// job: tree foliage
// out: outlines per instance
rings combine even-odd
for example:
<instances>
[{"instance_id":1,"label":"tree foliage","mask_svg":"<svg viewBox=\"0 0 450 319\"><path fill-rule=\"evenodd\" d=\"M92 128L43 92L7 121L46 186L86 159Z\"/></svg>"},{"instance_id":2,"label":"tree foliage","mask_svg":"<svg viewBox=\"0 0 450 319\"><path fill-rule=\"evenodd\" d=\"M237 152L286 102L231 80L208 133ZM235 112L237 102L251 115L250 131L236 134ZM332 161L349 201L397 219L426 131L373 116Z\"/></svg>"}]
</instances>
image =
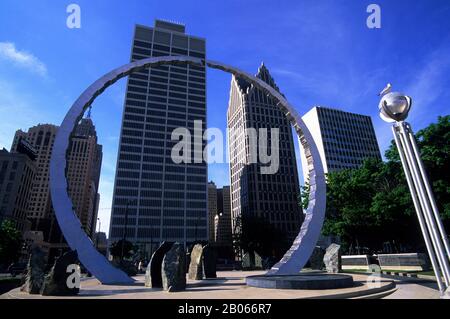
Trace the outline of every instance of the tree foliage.
<instances>
[{"instance_id":1,"label":"tree foliage","mask_svg":"<svg viewBox=\"0 0 450 319\"><path fill-rule=\"evenodd\" d=\"M262 256L269 257L281 257L287 249L288 247L287 239L285 233L275 227L266 220L256 216L244 216L236 218L236 227L233 238L235 252L241 251L248 252L256 252Z\"/></svg>"},{"instance_id":2,"label":"tree foliage","mask_svg":"<svg viewBox=\"0 0 450 319\"><path fill-rule=\"evenodd\" d=\"M21 249L22 245L22 236L20 231L16 229L13 221L6 219L1 223L0 230L0 265L8 265L13 262L17 261L20 256Z\"/></svg>"},{"instance_id":3,"label":"tree foliage","mask_svg":"<svg viewBox=\"0 0 450 319\"><path fill-rule=\"evenodd\" d=\"M123 256L124 258L128 258L132 256L133 254L134 246L131 242L126 240L123 243L123 240L120 240L113 243L110 248L110 254L115 258L120 258L122 255L122 246L123 248Z\"/></svg>"},{"instance_id":4,"label":"tree foliage","mask_svg":"<svg viewBox=\"0 0 450 319\"><path fill-rule=\"evenodd\" d=\"M395 144L393 142L385 154L387 161L383 162L368 158L359 169L347 170L327 174L327 211L323 231L324 235L331 234L341 236L345 246L356 245L368 247L375 251L380 250L384 242L394 242L401 245L405 248L419 250L423 249L423 241L414 208ZM449 231L450 211L449 161L450 157L450 116L438 117L438 122L427 127L417 133L418 144L423 161L429 176L438 206L445 226Z\"/></svg>"},{"instance_id":5,"label":"tree foliage","mask_svg":"<svg viewBox=\"0 0 450 319\"><path fill-rule=\"evenodd\" d=\"M307 207L308 209L309 199L310 186L308 181L305 181L305 184L300 187L300 193L298 199L298 201L299 207L306 211Z\"/></svg>"}]
</instances>

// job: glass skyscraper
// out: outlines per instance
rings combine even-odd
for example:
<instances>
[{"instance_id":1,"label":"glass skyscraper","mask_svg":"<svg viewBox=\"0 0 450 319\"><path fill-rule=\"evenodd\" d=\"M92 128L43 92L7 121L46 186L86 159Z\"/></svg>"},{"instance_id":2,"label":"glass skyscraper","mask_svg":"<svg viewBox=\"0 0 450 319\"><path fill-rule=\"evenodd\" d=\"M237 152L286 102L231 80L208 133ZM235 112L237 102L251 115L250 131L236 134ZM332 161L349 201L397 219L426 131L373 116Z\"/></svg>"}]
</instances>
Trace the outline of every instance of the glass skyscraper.
<instances>
[{"instance_id":1,"label":"glass skyscraper","mask_svg":"<svg viewBox=\"0 0 450 319\"><path fill-rule=\"evenodd\" d=\"M172 131L179 127L187 128L193 136L194 121L202 121L202 135L206 127L206 76L205 67L181 65L173 66L166 65L152 68L131 74L128 80L121 132L114 190L110 231L110 241L114 242L122 239L126 228L126 239L138 245L148 255L163 241L178 241L182 243L188 243L198 240L207 240L207 162L175 164L171 157L172 148L178 141L171 141ZM186 55L199 58L206 58L205 40L185 34L185 26L175 23L156 20L154 27L136 25L133 41L131 61L152 57L174 55ZM205 146L207 141L202 141L202 150Z\"/></svg>"},{"instance_id":2,"label":"glass skyscraper","mask_svg":"<svg viewBox=\"0 0 450 319\"><path fill-rule=\"evenodd\" d=\"M324 171L326 173L338 171L345 169L359 168L366 158L375 158L381 160L381 155L371 118L369 116L347 112L335 109L318 106L313 108L302 117L303 120L313 136L323 163ZM300 145L302 157L303 173L304 178L308 175L306 162L301 143Z\"/></svg>"}]
</instances>

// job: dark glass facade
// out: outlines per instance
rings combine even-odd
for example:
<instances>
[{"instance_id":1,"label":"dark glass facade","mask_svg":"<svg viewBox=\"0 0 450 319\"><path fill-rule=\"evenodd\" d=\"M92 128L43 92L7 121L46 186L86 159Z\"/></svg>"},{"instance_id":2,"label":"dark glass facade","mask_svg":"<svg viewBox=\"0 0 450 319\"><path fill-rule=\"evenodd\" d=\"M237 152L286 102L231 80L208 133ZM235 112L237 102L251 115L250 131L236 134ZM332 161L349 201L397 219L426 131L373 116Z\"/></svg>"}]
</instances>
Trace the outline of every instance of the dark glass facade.
<instances>
[{"instance_id":1,"label":"dark glass facade","mask_svg":"<svg viewBox=\"0 0 450 319\"><path fill-rule=\"evenodd\" d=\"M234 233L238 216L252 215L264 219L286 234L287 239L293 240L297 235L303 220L303 215L298 203L299 190L298 175L295 156L293 137L290 124L285 116L276 105L275 101L259 89L239 78L233 77L232 81L228 111L228 127L235 133L230 135L230 157L232 228ZM268 148L271 144L271 130L279 129L279 168L275 174L261 174L261 167L268 165L250 162L251 148L248 133L249 129L268 129ZM276 85L267 68L263 64L255 75L278 90ZM258 145L258 155L260 150Z\"/></svg>"},{"instance_id":2,"label":"dark glass facade","mask_svg":"<svg viewBox=\"0 0 450 319\"><path fill-rule=\"evenodd\" d=\"M171 141L172 131L180 127L189 129L193 137L194 121L198 120L202 121L202 134L206 128L206 71L204 67L182 65L172 66L167 65L152 68L131 74L128 79L114 189L110 234L111 243L122 238L127 224L126 238L141 246L141 249L149 253L162 241L178 241L184 243L207 239L207 162L175 164L171 157L172 148L178 141ZM185 34L184 26L157 20L154 28L136 25L132 49L132 61L155 56L184 55L205 58L205 40ZM202 150L206 142L202 140Z\"/></svg>"}]
</instances>

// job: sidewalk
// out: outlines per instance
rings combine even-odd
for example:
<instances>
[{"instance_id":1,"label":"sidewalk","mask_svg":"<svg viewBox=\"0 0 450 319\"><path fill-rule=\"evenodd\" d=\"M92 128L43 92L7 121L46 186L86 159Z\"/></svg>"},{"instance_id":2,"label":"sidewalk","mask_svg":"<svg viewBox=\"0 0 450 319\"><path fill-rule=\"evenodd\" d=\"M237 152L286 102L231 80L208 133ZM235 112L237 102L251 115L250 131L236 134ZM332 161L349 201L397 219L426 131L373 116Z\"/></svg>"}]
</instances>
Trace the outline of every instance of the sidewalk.
<instances>
[{"instance_id":1,"label":"sidewalk","mask_svg":"<svg viewBox=\"0 0 450 319\"><path fill-rule=\"evenodd\" d=\"M392 279L382 279L379 286L373 287L368 285L368 276L363 274L351 274L355 282L355 286L351 288L347 288L323 290L270 289L250 287L245 284L245 277L253 275L259 275L266 272L261 271L222 271L217 274L219 278L199 281L188 280L188 285L186 291L171 293L157 289L148 288L144 286L144 275L135 276L136 283L129 285L102 285L95 279L86 279L81 282L81 287L80 294L75 297L64 297L66 298L89 299L105 298L110 299L221 299L284 299L349 298L363 298L383 293L392 293L396 289ZM0 296L0 298L7 299L58 299L58 297L45 297L38 295L30 295L19 291L19 289L15 289L6 294Z\"/></svg>"}]
</instances>

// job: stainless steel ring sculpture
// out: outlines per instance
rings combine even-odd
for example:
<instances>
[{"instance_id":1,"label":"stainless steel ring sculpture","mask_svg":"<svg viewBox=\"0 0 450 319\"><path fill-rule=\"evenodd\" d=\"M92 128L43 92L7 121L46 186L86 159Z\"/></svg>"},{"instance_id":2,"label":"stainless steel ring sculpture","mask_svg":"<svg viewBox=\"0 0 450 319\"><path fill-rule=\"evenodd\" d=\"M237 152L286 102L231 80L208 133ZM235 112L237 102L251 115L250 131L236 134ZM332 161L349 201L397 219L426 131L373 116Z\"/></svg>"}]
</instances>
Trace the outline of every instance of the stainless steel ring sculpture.
<instances>
[{"instance_id":1,"label":"stainless steel ring sculpture","mask_svg":"<svg viewBox=\"0 0 450 319\"><path fill-rule=\"evenodd\" d=\"M97 251L92 242L86 234L74 210L73 205L68 193L68 186L66 178L67 156L71 134L87 109L104 90L120 79L134 72L156 66L168 64L186 64L202 66L206 65L212 68L221 70L242 78L253 84L278 101L277 105L286 116L295 129L304 148L308 164L310 189L308 209L299 233L292 246L283 257L267 274L273 275L278 274L294 274L299 272L308 260L316 244L320 234L325 214L326 188L324 172L319 153L311 134L299 115L283 96L262 80L236 68L217 62L184 56L165 56L149 58L133 62L120 67L108 73L89 86L75 102L64 119L57 133L52 153L50 165L50 187L53 206L58 223L65 238L71 249L77 251L81 263L103 284L126 284L134 281L123 272L111 265L106 258Z\"/></svg>"}]
</instances>

